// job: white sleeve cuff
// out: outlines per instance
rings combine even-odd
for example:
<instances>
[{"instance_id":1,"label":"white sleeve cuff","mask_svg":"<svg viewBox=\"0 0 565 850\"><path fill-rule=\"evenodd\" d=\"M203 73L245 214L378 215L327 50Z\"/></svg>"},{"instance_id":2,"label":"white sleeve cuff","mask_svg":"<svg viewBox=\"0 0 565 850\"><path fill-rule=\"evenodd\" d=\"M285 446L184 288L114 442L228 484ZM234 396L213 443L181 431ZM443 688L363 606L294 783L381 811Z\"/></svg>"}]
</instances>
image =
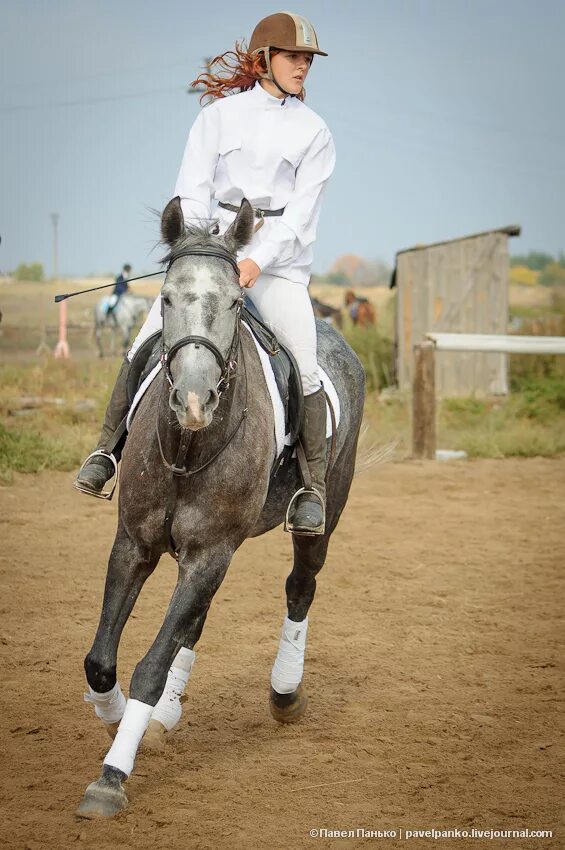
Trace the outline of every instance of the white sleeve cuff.
<instances>
[{"instance_id":1,"label":"white sleeve cuff","mask_svg":"<svg viewBox=\"0 0 565 850\"><path fill-rule=\"evenodd\" d=\"M268 240L265 240L252 251L248 256L248 258L254 261L263 272L268 267L277 259L278 249L277 244Z\"/></svg>"}]
</instances>

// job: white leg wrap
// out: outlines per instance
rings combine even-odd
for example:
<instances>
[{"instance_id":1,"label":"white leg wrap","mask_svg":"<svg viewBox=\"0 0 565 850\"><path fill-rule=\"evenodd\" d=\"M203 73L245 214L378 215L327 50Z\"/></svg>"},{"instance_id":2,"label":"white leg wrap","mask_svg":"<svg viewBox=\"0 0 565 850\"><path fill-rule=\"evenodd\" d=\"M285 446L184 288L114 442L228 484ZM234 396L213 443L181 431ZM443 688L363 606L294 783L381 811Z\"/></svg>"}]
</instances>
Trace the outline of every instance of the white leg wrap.
<instances>
[{"instance_id":1,"label":"white leg wrap","mask_svg":"<svg viewBox=\"0 0 565 850\"><path fill-rule=\"evenodd\" d=\"M195 651L183 647L178 652L168 673L166 684L163 692L151 715L151 719L159 721L167 731L171 731L178 723L182 714L182 708L180 700L188 680L195 661Z\"/></svg>"},{"instance_id":2,"label":"white leg wrap","mask_svg":"<svg viewBox=\"0 0 565 850\"><path fill-rule=\"evenodd\" d=\"M304 660L308 623L307 616L302 622L295 622L285 617L283 624L278 653L273 666L271 678L271 683L274 690L281 694L291 693L296 689L302 680L304 664Z\"/></svg>"},{"instance_id":3,"label":"white leg wrap","mask_svg":"<svg viewBox=\"0 0 565 850\"><path fill-rule=\"evenodd\" d=\"M90 703L94 704L96 716L106 723L115 723L120 721L124 713L126 705L126 700L120 688L119 681L115 685L109 692L101 693L94 691L89 685L89 693L84 693L84 701Z\"/></svg>"},{"instance_id":4,"label":"white leg wrap","mask_svg":"<svg viewBox=\"0 0 565 850\"><path fill-rule=\"evenodd\" d=\"M154 707L134 699L128 699L125 711L113 743L105 759L103 764L117 768L128 776L132 772L137 751L140 742L147 728Z\"/></svg>"}]
</instances>

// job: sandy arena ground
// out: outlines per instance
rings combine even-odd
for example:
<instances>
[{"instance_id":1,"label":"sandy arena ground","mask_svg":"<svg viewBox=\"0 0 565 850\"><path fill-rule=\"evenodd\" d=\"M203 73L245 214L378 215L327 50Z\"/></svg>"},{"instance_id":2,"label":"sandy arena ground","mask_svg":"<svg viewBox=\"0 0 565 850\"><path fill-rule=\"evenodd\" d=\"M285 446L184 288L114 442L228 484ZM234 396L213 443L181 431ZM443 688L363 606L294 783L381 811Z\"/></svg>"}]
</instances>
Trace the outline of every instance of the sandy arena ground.
<instances>
[{"instance_id":1,"label":"sandy arena ground","mask_svg":"<svg viewBox=\"0 0 565 850\"><path fill-rule=\"evenodd\" d=\"M141 751L127 789L131 806L112 821L78 821L73 814L88 783L97 777L110 741L82 697L85 683L81 664L96 629L107 559L115 527L115 506L75 494L70 473L20 476L14 485L0 489L1 537L1 654L0 722L5 760L1 776L0 846L4 850L77 847L188 850L391 847L565 848L565 825L561 811L559 752L563 730L561 627L565 541L565 458L451 463L393 463L360 475L333 541L311 614L305 683L311 700L306 718L297 726L277 727L267 709L269 678L284 610L284 580L289 570L290 542L280 529L245 545L236 556L210 612L199 648L183 719L161 755ZM121 642L120 679L126 689L134 666L157 632L175 579L175 563L167 556L147 585ZM310 830L472 828L553 829L554 839L476 841L310 838Z\"/></svg>"}]
</instances>

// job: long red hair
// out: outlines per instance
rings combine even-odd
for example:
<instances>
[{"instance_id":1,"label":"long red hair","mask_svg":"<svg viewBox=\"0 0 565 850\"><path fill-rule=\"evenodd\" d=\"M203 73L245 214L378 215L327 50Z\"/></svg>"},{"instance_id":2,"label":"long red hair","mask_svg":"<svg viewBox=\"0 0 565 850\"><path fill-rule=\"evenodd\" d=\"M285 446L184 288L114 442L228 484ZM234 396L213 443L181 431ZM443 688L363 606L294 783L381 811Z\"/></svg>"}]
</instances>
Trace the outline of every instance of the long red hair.
<instances>
[{"instance_id":1,"label":"long red hair","mask_svg":"<svg viewBox=\"0 0 565 850\"><path fill-rule=\"evenodd\" d=\"M248 90L256 83L267 70L266 63L263 53L253 55L243 48L243 45L236 41L235 49L224 53L213 58L208 66L208 71L201 73L195 80L190 83L191 87L202 86L206 89L200 98L201 104L204 98L208 98L210 103L213 99L222 98L234 93ZM221 75L217 73L212 73L213 66L218 66L219 70L228 72ZM297 96L303 102L305 95L304 87ZM270 52L271 57L280 51L273 47Z\"/></svg>"}]
</instances>

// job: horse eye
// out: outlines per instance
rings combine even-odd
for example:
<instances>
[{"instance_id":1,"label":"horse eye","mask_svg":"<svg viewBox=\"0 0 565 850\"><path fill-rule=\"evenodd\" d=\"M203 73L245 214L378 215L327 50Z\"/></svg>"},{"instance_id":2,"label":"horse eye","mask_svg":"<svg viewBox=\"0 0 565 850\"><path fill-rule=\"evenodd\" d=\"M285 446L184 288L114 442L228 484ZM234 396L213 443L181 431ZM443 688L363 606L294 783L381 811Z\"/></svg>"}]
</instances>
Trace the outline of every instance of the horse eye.
<instances>
[{"instance_id":1,"label":"horse eye","mask_svg":"<svg viewBox=\"0 0 565 850\"><path fill-rule=\"evenodd\" d=\"M171 305L171 301L169 296L167 295L162 295L162 300L164 305L168 307L172 306Z\"/></svg>"}]
</instances>

